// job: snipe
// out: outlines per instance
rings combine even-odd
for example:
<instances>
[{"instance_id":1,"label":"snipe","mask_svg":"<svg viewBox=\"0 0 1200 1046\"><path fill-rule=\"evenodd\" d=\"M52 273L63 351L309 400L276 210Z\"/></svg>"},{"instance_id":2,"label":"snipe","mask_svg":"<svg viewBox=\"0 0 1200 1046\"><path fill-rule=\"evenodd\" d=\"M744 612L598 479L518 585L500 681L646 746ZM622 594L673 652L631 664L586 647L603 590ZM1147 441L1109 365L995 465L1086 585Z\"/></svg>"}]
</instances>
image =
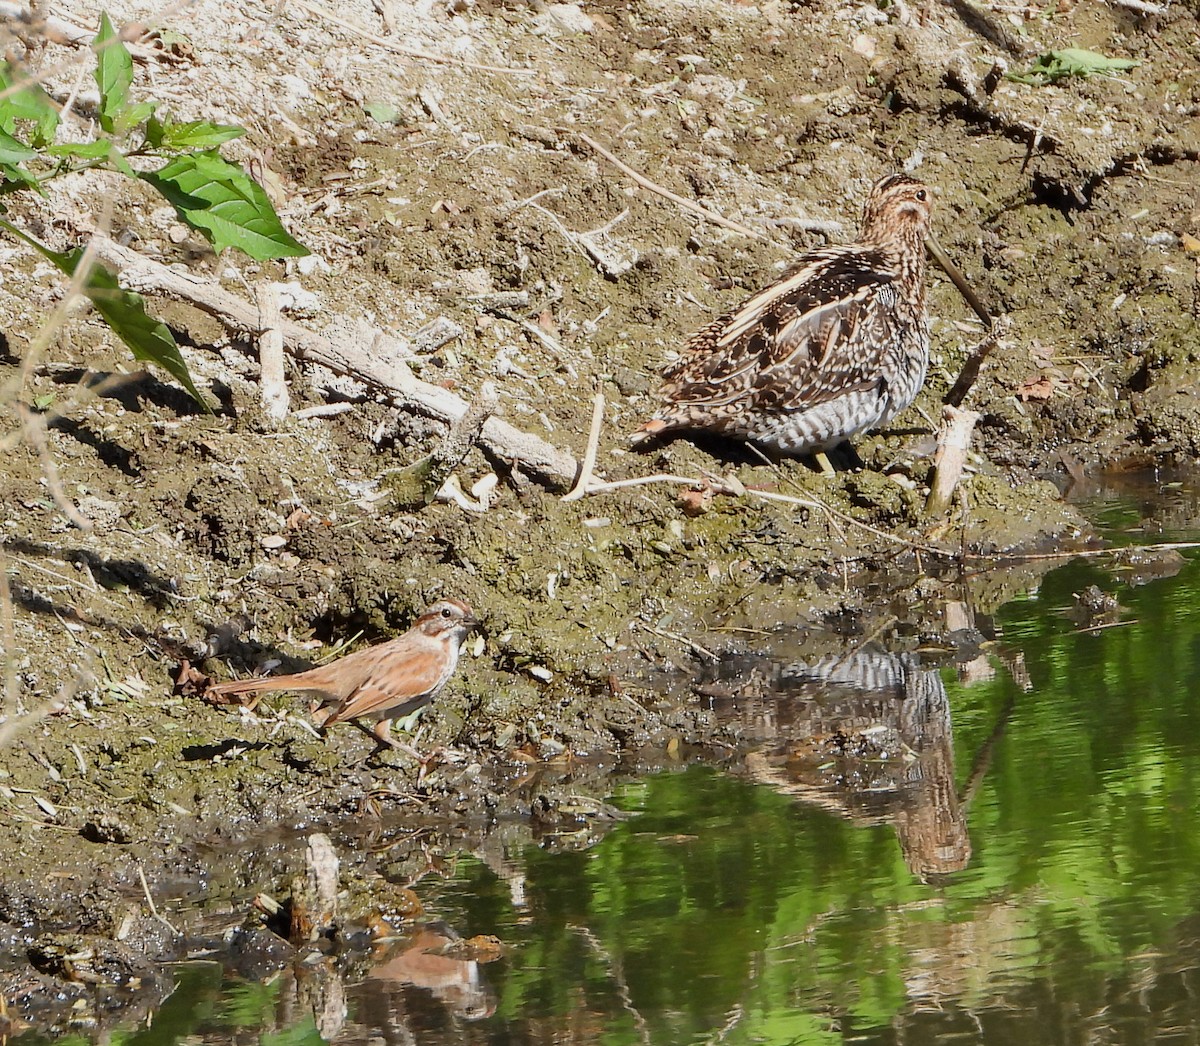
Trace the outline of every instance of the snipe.
<instances>
[{"instance_id":1,"label":"snipe","mask_svg":"<svg viewBox=\"0 0 1200 1046\"><path fill-rule=\"evenodd\" d=\"M930 352L925 303L925 241L930 229L931 191L917 179L894 173L876 182L867 198L859 239L853 243L826 247L806 253L776 282L693 334L680 360L664 372L663 405L634 435L638 442L675 430L704 431L753 442L777 452L796 455L823 452L867 430L883 426L913 401L924 381Z\"/></svg>"}]
</instances>

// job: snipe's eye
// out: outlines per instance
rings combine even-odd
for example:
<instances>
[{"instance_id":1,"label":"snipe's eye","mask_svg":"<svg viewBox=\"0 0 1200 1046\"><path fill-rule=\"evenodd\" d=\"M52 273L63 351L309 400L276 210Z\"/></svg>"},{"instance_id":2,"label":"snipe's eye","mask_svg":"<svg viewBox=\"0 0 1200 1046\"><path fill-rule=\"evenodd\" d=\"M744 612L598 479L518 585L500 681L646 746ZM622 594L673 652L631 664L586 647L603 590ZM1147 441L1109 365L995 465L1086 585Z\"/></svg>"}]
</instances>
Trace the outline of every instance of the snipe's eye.
<instances>
[{"instance_id":1,"label":"snipe's eye","mask_svg":"<svg viewBox=\"0 0 1200 1046\"><path fill-rule=\"evenodd\" d=\"M928 194L925 189L920 189L916 191L915 196L918 201L924 202L927 200Z\"/></svg>"}]
</instances>

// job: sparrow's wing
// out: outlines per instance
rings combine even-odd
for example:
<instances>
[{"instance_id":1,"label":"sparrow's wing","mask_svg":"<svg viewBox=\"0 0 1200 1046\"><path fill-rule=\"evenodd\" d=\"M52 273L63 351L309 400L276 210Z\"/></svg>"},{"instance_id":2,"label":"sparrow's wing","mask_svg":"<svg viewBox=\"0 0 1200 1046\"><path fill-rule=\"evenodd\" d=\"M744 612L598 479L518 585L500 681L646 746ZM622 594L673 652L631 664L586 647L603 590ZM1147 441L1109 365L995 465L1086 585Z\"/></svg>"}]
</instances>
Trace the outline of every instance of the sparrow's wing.
<instances>
[{"instance_id":1,"label":"sparrow's wing","mask_svg":"<svg viewBox=\"0 0 1200 1046\"><path fill-rule=\"evenodd\" d=\"M402 637L349 654L328 664L294 674L259 677L228 681L208 688L211 694L236 694L269 691L313 691L323 694L331 701L342 702L362 685L376 670L376 665L380 658L394 657L401 652L394 649Z\"/></svg>"},{"instance_id":2,"label":"sparrow's wing","mask_svg":"<svg viewBox=\"0 0 1200 1046\"><path fill-rule=\"evenodd\" d=\"M432 696L446 680L447 655L440 645L418 646L408 643L401 649L386 650L393 644L384 644L367 652L376 654L369 664L364 664L362 674L356 674L353 688L346 692L337 708L325 722L326 727L338 722L378 713Z\"/></svg>"}]
</instances>

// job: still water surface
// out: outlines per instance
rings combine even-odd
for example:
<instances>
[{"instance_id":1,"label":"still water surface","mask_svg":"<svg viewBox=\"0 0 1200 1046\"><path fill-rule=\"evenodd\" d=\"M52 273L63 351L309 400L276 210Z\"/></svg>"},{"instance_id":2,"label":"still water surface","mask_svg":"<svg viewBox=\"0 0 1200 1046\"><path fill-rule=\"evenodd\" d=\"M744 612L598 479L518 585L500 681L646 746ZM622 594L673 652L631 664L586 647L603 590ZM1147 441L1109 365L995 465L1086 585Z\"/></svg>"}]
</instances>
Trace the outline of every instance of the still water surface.
<instances>
[{"instance_id":1,"label":"still water surface","mask_svg":"<svg viewBox=\"0 0 1200 1046\"><path fill-rule=\"evenodd\" d=\"M383 1043L989 1043L1196 1042L1200 1028L1200 560L1189 558L1176 576L1141 586L1097 560L1075 562L1047 576L1038 592L1008 605L997 619L1003 642L974 667L930 669L884 657L851 680L845 663L822 676L834 704L849 708L857 686L879 720L891 718L910 754L904 774L844 782L852 798L811 788L785 752L734 774L701 765L622 785L611 802L630 813L588 849L554 853L535 846L507 856L513 874L501 877L472 857L461 858L454 877L418 883L423 902L460 935L496 934L508 949L497 962L460 962L433 956L449 932L436 927L345 989L345 1021L321 1026L335 1041ZM181 967L179 987L151 1024L113 1036L143 1046L196 1042L318 1043L321 1037L286 978L267 985L225 982L214 965ZM1067 614L1076 594L1095 583L1122 604L1089 632ZM816 683L793 664L775 677L810 696Z\"/></svg>"}]
</instances>

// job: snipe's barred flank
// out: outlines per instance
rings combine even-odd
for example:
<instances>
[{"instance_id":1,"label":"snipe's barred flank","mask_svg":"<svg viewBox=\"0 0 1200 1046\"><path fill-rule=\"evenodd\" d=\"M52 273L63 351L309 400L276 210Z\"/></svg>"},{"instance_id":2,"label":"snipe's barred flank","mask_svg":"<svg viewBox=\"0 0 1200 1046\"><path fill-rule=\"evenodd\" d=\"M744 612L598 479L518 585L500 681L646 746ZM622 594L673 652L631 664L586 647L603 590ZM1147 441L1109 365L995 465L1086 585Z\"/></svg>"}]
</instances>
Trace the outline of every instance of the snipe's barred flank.
<instances>
[{"instance_id":1,"label":"snipe's barred flank","mask_svg":"<svg viewBox=\"0 0 1200 1046\"><path fill-rule=\"evenodd\" d=\"M680 360L664 372L663 405L635 434L636 442L674 430L706 431L753 442L780 452L799 455L827 450L862 432L882 426L912 402L923 384L930 354L925 302L925 241L930 229L931 195L929 188L906 175L892 174L876 182L866 202L859 241L818 249L803 255L780 280L693 334Z\"/></svg>"}]
</instances>

